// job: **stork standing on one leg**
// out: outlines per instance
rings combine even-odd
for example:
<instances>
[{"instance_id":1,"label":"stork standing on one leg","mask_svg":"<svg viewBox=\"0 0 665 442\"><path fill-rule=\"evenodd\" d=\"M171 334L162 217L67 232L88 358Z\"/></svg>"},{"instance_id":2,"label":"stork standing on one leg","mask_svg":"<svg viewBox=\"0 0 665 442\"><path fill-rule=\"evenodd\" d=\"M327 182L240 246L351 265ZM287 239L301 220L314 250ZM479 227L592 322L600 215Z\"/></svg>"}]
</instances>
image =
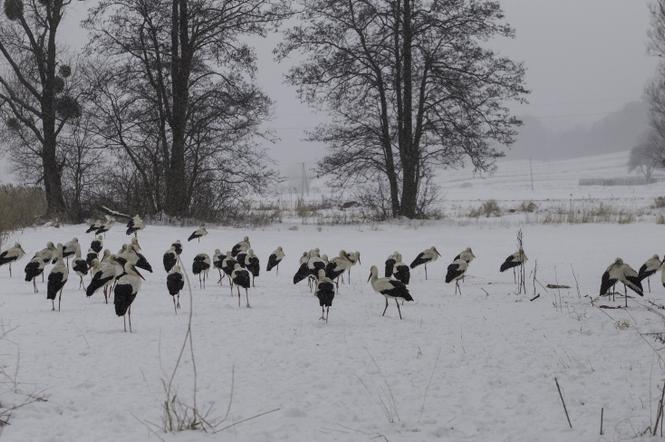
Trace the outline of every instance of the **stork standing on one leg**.
<instances>
[{"instance_id":1,"label":"stork standing on one leg","mask_svg":"<svg viewBox=\"0 0 665 442\"><path fill-rule=\"evenodd\" d=\"M249 249L245 258L245 268L251 273L252 279L252 287L255 287L254 281L256 276L258 278L260 271L260 262L258 257L254 253L253 249Z\"/></svg>"},{"instance_id":2,"label":"stork standing on one leg","mask_svg":"<svg viewBox=\"0 0 665 442\"><path fill-rule=\"evenodd\" d=\"M231 279L237 288L238 298L238 304L240 308L241 297L240 292L240 287L244 287L246 294L246 307L250 309L250 305L248 297L248 290L250 286L250 280L249 271L245 269L241 268L239 263L236 263L233 271L231 275Z\"/></svg>"},{"instance_id":3,"label":"stork standing on one leg","mask_svg":"<svg viewBox=\"0 0 665 442\"><path fill-rule=\"evenodd\" d=\"M455 280L455 294L460 293L458 294L462 295L460 285L459 287L459 282L464 276L468 268L468 264L466 260L460 258L456 259L448 266L445 280L447 284Z\"/></svg>"},{"instance_id":4,"label":"stork standing on one leg","mask_svg":"<svg viewBox=\"0 0 665 442\"><path fill-rule=\"evenodd\" d=\"M11 279L12 273L11 266L13 262L17 261L22 258L25 254L25 252L20 244L17 241L14 246L0 253L0 266L7 264L9 265L9 273Z\"/></svg>"},{"instance_id":5,"label":"stork standing on one leg","mask_svg":"<svg viewBox=\"0 0 665 442\"><path fill-rule=\"evenodd\" d=\"M209 255L205 253L201 253L196 255L193 262L192 271L194 275L198 275L199 278L200 288L205 288L205 282L207 278L208 273L211 266L211 261Z\"/></svg>"},{"instance_id":6,"label":"stork standing on one leg","mask_svg":"<svg viewBox=\"0 0 665 442\"><path fill-rule=\"evenodd\" d=\"M188 237L188 241L192 241L193 239L197 239L198 242L200 242L200 238L208 234L208 232L204 226L202 225L197 229Z\"/></svg>"},{"instance_id":7,"label":"stork standing on one leg","mask_svg":"<svg viewBox=\"0 0 665 442\"><path fill-rule=\"evenodd\" d=\"M426 280L428 279L427 270L427 265L437 260L441 256L436 247L433 246L419 253L415 259L411 262L410 268L414 269L420 265L424 264Z\"/></svg>"},{"instance_id":8,"label":"stork standing on one leg","mask_svg":"<svg viewBox=\"0 0 665 442\"><path fill-rule=\"evenodd\" d=\"M656 254L646 261L640 268L638 274L640 281L647 280L648 288L649 292L651 292L650 283L650 277L658 271L663 266L663 262L662 262L657 254Z\"/></svg>"},{"instance_id":9,"label":"stork standing on one leg","mask_svg":"<svg viewBox=\"0 0 665 442\"><path fill-rule=\"evenodd\" d=\"M138 271L134 264L130 262L124 262L123 271L118 277L114 290L114 302L115 312L117 316L123 316L124 331L127 332L127 326L125 320L126 316L129 324L129 332L132 333L131 310L131 306L136 297L144 279L142 275Z\"/></svg>"},{"instance_id":10,"label":"stork standing on one leg","mask_svg":"<svg viewBox=\"0 0 665 442\"><path fill-rule=\"evenodd\" d=\"M36 255L36 256L32 258L30 262L26 265L25 270L25 281L28 282L32 281L34 293L38 293L36 282L37 276L43 275L44 269L46 264L44 260L40 257Z\"/></svg>"},{"instance_id":11,"label":"stork standing on one leg","mask_svg":"<svg viewBox=\"0 0 665 442\"><path fill-rule=\"evenodd\" d=\"M177 311L180 307L180 292L184 286L184 278L180 266L176 264L170 271L167 277L167 288L172 298L175 313L177 314ZM177 296L177 302L175 301Z\"/></svg>"},{"instance_id":12,"label":"stork standing on one leg","mask_svg":"<svg viewBox=\"0 0 665 442\"><path fill-rule=\"evenodd\" d=\"M320 320L324 320L326 324L328 323L329 309L332 305L335 294L335 287L333 281L326 276L326 272L323 270L319 270L315 293L319 301L321 309L321 315Z\"/></svg>"},{"instance_id":13,"label":"stork standing on one leg","mask_svg":"<svg viewBox=\"0 0 665 442\"><path fill-rule=\"evenodd\" d=\"M281 262L285 256L283 249L280 245L279 247L272 252L273 253L269 256L266 271L269 272L274 268L276 268L276 274L278 275L280 261Z\"/></svg>"},{"instance_id":14,"label":"stork standing on one leg","mask_svg":"<svg viewBox=\"0 0 665 442\"><path fill-rule=\"evenodd\" d=\"M625 264L621 258L617 258L607 269L602 275L600 291L600 296L602 296L613 286L618 282L624 283L625 301L625 307L628 308L628 302L627 287L639 295L643 297L643 290L638 272L636 271L627 264Z\"/></svg>"},{"instance_id":15,"label":"stork standing on one leg","mask_svg":"<svg viewBox=\"0 0 665 442\"><path fill-rule=\"evenodd\" d=\"M402 319L401 310L397 299L403 299L407 301L413 301L413 299L409 292L407 287L401 282L393 279L385 278L378 278L378 268L375 266L371 266L370 273L368 280L371 284L374 291L384 296L386 303L382 315L384 317L389 304L389 299L394 299L397 307L400 319Z\"/></svg>"},{"instance_id":16,"label":"stork standing on one leg","mask_svg":"<svg viewBox=\"0 0 665 442\"><path fill-rule=\"evenodd\" d=\"M54 302L57 295L58 297L58 310L60 312L62 292L65 284L68 278L68 267L65 263L62 257L62 245L58 244L58 255L56 263L49 274L47 286L47 300L52 300L52 311L55 311L55 307Z\"/></svg>"},{"instance_id":17,"label":"stork standing on one leg","mask_svg":"<svg viewBox=\"0 0 665 442\"><path fill-rule=\"evenodd\" d=\"M352 283L351 282L350 274L351 272L351 268L356 265L356 264L361 265L360 252L356 251L349 254L347 259L350 261L351 265L348 269L347 271L348 275L348 284Z\"/></svg>"}]
</instances>

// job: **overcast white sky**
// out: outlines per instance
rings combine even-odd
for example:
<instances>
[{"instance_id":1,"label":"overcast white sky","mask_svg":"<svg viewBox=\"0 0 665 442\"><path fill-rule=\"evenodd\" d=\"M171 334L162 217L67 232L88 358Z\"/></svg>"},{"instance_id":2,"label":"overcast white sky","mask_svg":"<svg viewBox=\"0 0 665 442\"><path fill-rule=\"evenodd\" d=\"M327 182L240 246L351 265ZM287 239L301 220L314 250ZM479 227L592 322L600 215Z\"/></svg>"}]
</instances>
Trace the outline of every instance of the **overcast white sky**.
<instances>
[{"instance_id":1,"label":"overcast white sky","mask_svg":"<svg viewBox=\"0 0 665 442\"><path fill-rule=\"evenodd\" d=\"M529 104L516 110L520 113L541 117L546 125L560 128L589 123L627 103L641 98L645 83L655 70L655 60L647 55L645 47L649 23L648 0L502 0L507 19L517 30L517 39L497 42L497 46L502 52L526 63L528 87L532 90ZM283 83L283 74L289 65L276 65L271 54L275 39L262 40L257 48L260 59L258 81L275 102L273 119L268 124L281 140L268 148L271 156L278 161L283 172L288 173L298 169L298 164L303 161L310 165L320 158L323 151L322 147L303 141L304 131L323 119L298 101L294 90ZM76 2L62 35L74 48L79 46L86 38L77 24L90 2Z\"/></svg>"}]
</instances>

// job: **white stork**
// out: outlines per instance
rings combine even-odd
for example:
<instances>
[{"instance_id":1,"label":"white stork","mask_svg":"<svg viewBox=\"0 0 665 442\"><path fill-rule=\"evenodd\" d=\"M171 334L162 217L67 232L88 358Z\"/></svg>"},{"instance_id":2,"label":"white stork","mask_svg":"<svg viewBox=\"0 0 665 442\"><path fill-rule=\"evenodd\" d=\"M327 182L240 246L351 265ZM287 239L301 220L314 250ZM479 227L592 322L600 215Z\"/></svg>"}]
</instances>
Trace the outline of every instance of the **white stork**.
<instances>
[{"instance_id":1,"label":"white stork","mask_svg":"<svg viewBox=\"0 0 665 442\"><path fill-rule=\"evenodd\" d=\"M104 220L98 219L88 224L89 226L85 233L91 233L95 234L99 228L100 229L103 226Z\"/></svg>"},{"instance_id":2,"label":"white stork","mask_svg":"<svg viewBox=\"0 0 665 442\"><path fill-rule=\"evenodd\" d=\"M62 255L63 251L63 247L59 243L58 248L58 255L56 263L49 274L47 286L47 300L52 300L52 311L55 311L54 302L57 295L58 297L58 310L60 312L62 291L68 278L68 268L63 259Z\"/></svg>"},{"instance_id":3,"label":"white stork","mask_svg":"<svg viewBox=\"0 0 665 442\"><path fill-rule=\"evenodd\" d=\"M134 237L137 238L137 232L144 229L144 222L139 215L136 215L128 221L127 226L126 235L130 235L134 234Z\"/></svg>"},{"instance_id":4,"label":"white stork","mask_svg":"<svg viewBox=\"0 0 665 442\"><path fill-rule=\"evenodd\" d=\"M473 252L471 248L468 247L454 257L453 261L460 259L461 259L467 262L467 263L471 263L475 258L476 257Z\"/></svg>"},{"instance_id":5,"label":"white stork","mask_svg":"<svg viewBox=\"0 0 665 442\"><path fill-rule=\"evenodd\" d=\"M35 253L33 259L37 258L42 260L44 264L44 267L52 262L54 264L58 255L57 249L52 241L48 241L45 248ZM42 279L42 283L44 280L44 272L41 273Z\"/></svg>"},{"instance_id":6,"label":"white stork","mask_svg":"<svg viewBox=\"0 0 665 442\"><path fill-rule=\"evenodd\" d=\"M393 272L392 276L399 281L406 285L408 285L410 281L410 267L402 261L402 256L398 252L397 257L398 259L394 266Z\"/></svg>"},{"instance_id":7,"label":"white stork","mask_svg":"<svg viewBox=\"0 0 665 442\"><path fill-rule=\"evenodd\" d=\"M38 293L36 282L37 276L41 275L43 276L44 269L46 263L41 257L36 254L26 266L25 269L25 281L28 282L32 281L33 285L34 293Z\"/></svg>"},{"instance_id":8,"label":"white stork","mask_svg":"<svg viewBox=\"0 0 665 442\"><path fill-rule=\"evenodd\" d=\"M9 270L10 278L12 275L11 266L13 262L17 261L22 258L25 254L25 252L20 244L16 241L15 245L0 253L0 266L7 264L9 265Z\"/></svg>"},{"instance_id":9,"label":"white stork","mask_svg":"<svg viewBox=\"0 0 665 442\"><path fill-rule=\"evenodd\" d=\"M396 251L388 257L385 262L385 271L384 276L386 277L390 277L393 275L394 271L394 266L395 264L398 260L398 256L400 256L399 252Z\"/></svg>"},{"instance_id":10,"label":"white stork","mask_svg":"<svg viewBox=\"0 0 665 442\"><path fill-rule=\"evenodd\" d=\"M270 271L274 268L276 268L276 274L278 274L279 269L279 265L285 256L285 254L281 246L278 246L272 253L269 257L268 260L266 271Z\"/></svg>"},{"instance_id":11,"label":"white stork","mask_svg":"<svg viewBox=\"0 0 665 442\"><path fill-rule=\"evenodd\" d=\"M460 293L458 294L462 295L460 285L459 287L459 282L464 276L468 268L468 263L465 259L460 258L456 259L448 266L445 280L447 284L455 280L455 294Z\"/></svg>"},{"instance_id":12,"label":"white stork","mask_svg":"<svg viewBox=\"0 0 665 442\"><path fill-rule=\"evenodd\" d=\"M101 235L99 235L90 243L90 248L98 254L102 251L103 247L103 240Z\"/></svg>"},{"instance_id":13,"label":"white stork","mask_svg":"<svg viewBox=\"0 0 665 442\"><path fill-rule=\"evenodd\" d=\"M238 263L232 255L230 250L226 252L225 258L222 262L222 270L227 276L230 282L231 296L233 296L233 283L232 274L235 268L235 265Z\"/></svg>"},{"instance_id":14,"label":"white stork","mask_svg":"<svg viewBox=\"0 0 665 442\"><path fill-rule=\"evenodd\" d=\"M80 282L79 289L84 288L83 277L88 274L89 267L86 260L81 257L81 252L79 247L75 252L75 257L72 263L72 269L80 278Z\"/></svg>"},{"instance_id":15,"label":"white stork","mask_svg":"<svg viewBox=\"0 0 665 442\"><path fill-rule=\"evenodd\" d=\"M90 248L87 252L86 257L86 264L87 262L89 268L91 268L93 260L98 259L98 253L94 251L94 250Z\"/></svg>"},{"instance_id":16,"label":"white stork","mask_svg":"<svg viewBox=\"0 0 665 442\"><path fill-rule=\"evenodd\" d=\"M177 255L180 256L182 252L182 245L180 241L181 240L176 240L172 245L174 248Z\"/></svg>"},{"instance_id":17,"label":"white stork","mask_svg":"<svg viewBox=\"0 0 665 442\"><path fill-rule=\"evenodd\" d=\"M115 218L111 216L107 215L105 215L105 222L95 231L97 235L102 234L104 234L109 231L115 222Z\"/></svg>"},{"instance_id":18,"label":"white stork","mask_svg":"<svg viewBox=\"0 0 665 442\"><path fill-rule=\"evenodd\" d=\"M663 262L662 262L657 254L656 254L646 261L640 268L638 274L640 281L647 280L649 293L651 292L650 283L650 277L658 271L663 266Z\"/></svg>"},{"instance_id":19,"label":"white stork","mask_svg":"<svg viewBox=\"0 0 665 442\"><path fill-rule=\"evenodd\" d=\"M242 241L241 241L234 245L231 251L232 256L235 257L241 252L246 252L251 247L249 237L245 236Z\"/></svg>"},{"instance_id":20,"label":"white stork","mask_svg":"<svg viewBox=\"0 0 665 442\"><path fill-rule=\"evenodd\" d=\"M93 260L92 273L92 277L91 281L86 289L86 296L88 297L92 296L95 292L101 288L103 288L105 303L108 303L109 287L115 279L118 272L117 268L118 264L114 255L112 255L105 250L103 258L101 262L97 260Z\"/></svg>"},{"instance_id":21,"label":"white stork","mask_svg":"<svg viewBox=\"0 0 665 442\"><path fill-rule=\"evenodd\" d=\"M508 256L500 266L500 272L503 272L509 269L513 269L514 278L516 282L515 268L523 265L529 260L525 253L523 249L520 248L518 251Z\"/></svg>"},{"instance_id":22,"label":"white stork","mask_svg":"<svg viewBox=\"0 0 665 442\"><path fill-rule=\"evenodd\" d=\"M179 300L180 296L180 292L184 286L184 279L181 270L180 266L176 264L170 271L167 276L167 288L172 298L174 306L174 310L176 314L178 309L180 308L180 304ZM177 297L177 303L176 300L176 295Z\"/></svg>"},{"instance_id":23,"label":"white stork","mask_svg":"<svg viewBox=\"0 0 665 442\"><path fill-rule=\"evenodd\" d=\"M401 282L393 279L385 278L379 278L378 273L378 268L373 265L370 270L370 274L368 280L371 284L374 291L384 296L386 303L382 316L384 316L388 307L389 299L394 299L397 306L400 319L402 319L401 310L397 299L402 299L408 301L413 301L413 299L409 292L407 287Z\"/></svg>"},{"instance_id":24,"label":"white stork","mask_svg":"<svg viewBox=\"0 0 665 442\"><path fill-rule=\"evenodd\" d=\"M416 258L412 262L409 268L413 269L420 265L424 264L426 280L428 279L427 270L427 265L437 260L441 256L436 247L432 246L418 254Z\"/></svg>"},{"instance_id":25,"label":"white stork","mask_svg":"<svg viewBox=\"0 0 665 442\"><path fill-rule=\"evenodd\" d=\"M196 255L194 259L192 268L193 274L199 276L200 288L205 288L205 282L207 278L208 272L211 266L211 261L209 255L205 253L201 253Z\"/></svg>"},{"instance_id":26,"label":"white stork","mask_svg":"<svg viewBox=\"0 0 665 442\"><path fill-rule=\"evenodd\" d=\"M176 252L175 247L171 246L163 255L163 263L165 271L169 273L177 263L178 259L178 256Z\"/></svg>"},{"instance_id":27,"label":"white stork","mask_svg":"<svg viewBox=\"0 0 665 442\"><path fill-rule=\"evenodd\" d=\"M222 285L222 281L224 274L222 271L222 268L223 262L226 257L225 255L221 253L220 249L215 249L212 260L212 265L217 269L219 274L219 278L217 282Z\"/></svg>"},{"instance_id":28,"label":"white stork","mask_svg":"<svg viewBox=\"0 0 665 442\"><path fill-rule=\"evenodd\" d=\"M251 274L252 278L252 287L255 287L254 281L256 276L258 278L260 271L260 264L259 259L254 253L253 249L250 248L247 252L245 259L245 267Z\"/></svg>"},{"instance_id":29,"label":"white stork","mask_svg":"<svg viewBox=\"0 0 665 442\"><path fill-rule=\"evenodd\" d=\"M237 287L238 299L238 304L240 308L240 287L244 288L246 292L246 307L250 308L248 296L248 290L250 286L250 282L249 271L240 267L240 264L236 262L234 269L231 275L231 279L233 283Z\"/></svg>"},{"instance_id":30,"label":"white stork","mask_svg":"<svg viewBox=\"0 0 665 442\"><path fill-rule=\"evenodd\" d=\"M188 241L192 241L193 239L197 239L198 242L200 242L200 238L208 234L208 232L204 226L202 225L197 229L188 237Z\"/></svg>"},{"instance_id":31,"label":"white stork","mask_svg":"<svg viewBox=\"0 0 665 442\"><path fill-rule=\"evenodd\" d=\"M135 299L142 283L143 277L131 262L124 262L123 271L118 277L114 290L114 300L115 312L117 316L123 316L124 331L126 332L127 328L125 320L126 315L129 323L129 331L132 332L131 313L131 305Z\"/></svg>"},{"instance_id":32,"label":"white stork","mask_svg":"<svg viewBox=\"0 0 665 442\"><path fill-rule=\"evenodd\" d=\"M613 286L618 282L624 283L625 299L625 306L628 306L627 300L628 298L626 286L639 295L643 297L643 289L637 272L627 264L625 264L621 258L617 258L607 269L602 275L600 291L600 296L602 296Z\"/></svg>"},{"instance_id":33,"label":"white stork","mask_svg":"<svg viewBox=\"0 0 665 442\"><path fill-rule=\"evenodd\" d=\"M80 254L80 246L77 238L75 236L72 240L64 244L63 248L62 257L66 259L67 263L68 266L69 264L68 259L70 255L71 256L75 255L76 251L78 250Z\"/></svg>"},{"instance_id":34,"label":"white stork","mask_svg":"<svg viewBox=\"0 0 665 442\"><path fill-rule=\"evenodd\" d=\"M315 293L319 301L322 313L320 318L320 320L325 320L326 325L328 321L329 309L332 305L335 294L335 287L333 281L326 276L326 272L323 270L319 270Z\"/></svg>"}]
</instances>

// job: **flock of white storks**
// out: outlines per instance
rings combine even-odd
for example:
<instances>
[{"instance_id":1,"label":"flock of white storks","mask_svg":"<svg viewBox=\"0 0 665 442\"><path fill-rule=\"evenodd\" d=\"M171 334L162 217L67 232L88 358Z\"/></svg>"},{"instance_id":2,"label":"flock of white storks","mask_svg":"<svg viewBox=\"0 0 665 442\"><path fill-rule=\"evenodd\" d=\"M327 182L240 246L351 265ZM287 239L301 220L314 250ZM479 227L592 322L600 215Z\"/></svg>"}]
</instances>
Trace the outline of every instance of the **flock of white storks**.
<instances>
[{"instance_id":1,"label":"flock of white storks","mask_svg":"<svg viewBox=\"0 0 665 442\"><path fill-rule=\"evenodd\" d=\"M46 266L52 264L47 283L47 299L51 301L52 310L56 310L55 301L57 297L59 312L63 290L68 278L71 258L71 270L80 277L79 288L84 288L88 298L101 290L107 303L112 292L116 315L123 317L124 330L132 332L131 317L131 306L139 291L144 278L139 269L152 273L153 269L141 251L137 233L146 227L139 215L129 218L126 234L134 237L115 254L103 248L103 235L116 222L114 217L106 215L104 219L91 223L86 233L93 233L93 239L84 258L78 239L74 238L65 244L48 242L44 249L37 251L25 267L25 281L33 283L34 293L38 292L36 281L40 274L43 282ZM249 291L260 271L260 260L254 253L248 237L244 238L224 253L216 249L212 258L206 253L195 255L192 266L192 273L198 276L200 288L204 288L210 270L213 266L219 273L218 283L223 284L224 277L228 279L232 297L236 288L239 308L241 304L241 288L244 288L246 307L250 308ZM319 301L322 319L327 323L329 311L336 293L346 273L349 282L352 267L361 263L360 253L341 250L338 255L330 259L317 248L302 252L299 267L292 279L295 285L306 279ZM427 266L442 256L434 246L423 251L408 265L402 261L402 255L396 251L387 258L383 278L375 265L371 266L369 278L373 290L385 298L384 316L391 300L395 302L401 320L400 301L414 301L408 289L411 276L409 271L423 264L427 280ZM618 281L643 297L642 281L664 268L664 262L655 254L636 271L619 258L609 266L602 276L600 296L605 296ZM181 266L182 243L176 240L163 255L163 265L167 274L166 283L176 314L180 306L180 293L184 287L186 279ZM475 256L469 247L457 255L447 268L445 283L455 282L455 293L462 294L460 284ZM11 265L23 257L26 251L17 243L0 253L0 266L8 264L11 277ZM500 266L500 272L523 267L528 258L521 246L518 251L507 257ZM279 266L285 255L283 248L278 246L268 257L266 270L279 272ZM209 233L202 225L188 237L188 241L198 240ZM84 287L84 276L90 274L90 282ZM665 271L661 279L665 286ZM626 306L628 297L625 292Z\"/></svg>"}]
</instances>

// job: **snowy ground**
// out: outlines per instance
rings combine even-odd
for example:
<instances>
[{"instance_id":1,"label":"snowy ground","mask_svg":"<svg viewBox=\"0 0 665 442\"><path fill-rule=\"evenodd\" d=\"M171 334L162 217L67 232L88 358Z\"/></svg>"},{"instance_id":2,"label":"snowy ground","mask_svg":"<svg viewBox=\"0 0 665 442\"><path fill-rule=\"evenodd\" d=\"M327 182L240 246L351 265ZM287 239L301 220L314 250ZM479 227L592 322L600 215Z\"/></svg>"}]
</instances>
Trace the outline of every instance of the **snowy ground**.
<instances>
[{"instance_id":1,"label":"snowy ground","mask_svg":"<svg viewBox=\"0 0 665 442\"><path fill-rule=\"evenodd\" d=\"M581 185L580 180L615 179L638 179L643 178L638 171L628 172L628 151L564 160L546 161L506 160L498 162L496 172L481 174L474 173L472 168L441 170L435 180L441 192L435 206L446 219L464 222L474 221L470 214L488 200L495 200L504 215L509 216L502 221L515 225L525 223L559 222L571 212L577 213L580 218L589 218L589 214L600 213L605 215L596 217L602 222L633 222L637 220L653 222L663 211L653 207L655 198L665 196L663 189L664 171L655 171L654 178L659 181L648 185ZM351 187L348 191L331 191L323 180L313 180L310 184L311 191L304 199L315 207L323 201L330 201L337 205L356 198ZM320 210L311 216L310 222L327 223L332 219L343 220L354 217L354 211ZM300 194L296 192L274 195L262 201L285 208L295 208ZM535 203L535 212L523 213L519 207L530 202Z\"/></svg>"},{"instance_id":2,"label":"snowy ground","mask_svg":"<svg viewBox=\"0 0 665 442\"><path fill-rule=\"evenodd\" d=\"M183 297L183 313L174 316L160 256L174 239L186 239L191 229L149 226L139 235L145 254L155 268L132 307L135 333L122 333L122 322L99 294L88 300L77 288L77 277L72 275L63 296L62 312L51 312L43 284L37 296L22 279L23 259L10 280L6 267L0 270L0 319L10 341L0 342L0 363L8 374L18 373L18 390L26 394L39 392L49 400L18 409L0 435L5 441L188 441L211 440L264 441L430 441L549 441L633 439L655 421L658 394L665 376L665 365L654 353L663 346L646 333L664 331L659 310L647 310L647 300L665 304L660 275L652 281L653 293L625 310L604 310L591 306L588 295L596 296L602 272L617 255L637 267L660 248L653 242L662 236L662 226L643 223L624 225L531 225L523 229L530 270L537 259L539 280L574 285L571 264L579 278L580 290L546 291L538 287L540 298L529 303L531 295L515 295L512 274L498 274L499 263L515 249L515 229L494 225L465 226L441 222L393 225L329 227L279 225L256 231L212 227L203 242L186 244L182 258L189 271L194 254L228 248L248 233L264 267L268 254L279 244L288 253L278 275L263 272L251 293L252 309L239 308L227 285L216 286L213 272L207 290L194 289L194 342L197 358L199 408L213 406L209 419L224 417L235 376L229 424L269 410L280 410L213 435L194 431L173 435L152 432L150 425L161 421L162 379L169 375L184 335L189 301ZM301 251L315 247L333 256L341 248L361 251L362 265L353 269L351 286L343 286L334 303L327 326L319 321L319 306L304 282L294 287L291 281ZM366 281L371 264L382 266L386 256L398 249L409 260L432 244L445 256L429 268L430 280L425 282L422 269L415 270L410 288L416 302L403 306L404 320L400 322L393 304L382 318L383 300ZM89 242L84 226L27 230L15 236L30 255L48 240L64 242L77 235L85 251ZM472 263L461 297L442 281L444 268L454 255L470 245L478 258ZM191 364L187 361L176 381L182 400L191 400ZM108 235L105 245L115 252L126 239L118 225ZM553 378L560 382L573 425L569 430ZM1 383L0 401L21 399L8 392L14 385ZM598 436L601 407L605 416L605 436Z\"/></svg>"}]
</instances>

